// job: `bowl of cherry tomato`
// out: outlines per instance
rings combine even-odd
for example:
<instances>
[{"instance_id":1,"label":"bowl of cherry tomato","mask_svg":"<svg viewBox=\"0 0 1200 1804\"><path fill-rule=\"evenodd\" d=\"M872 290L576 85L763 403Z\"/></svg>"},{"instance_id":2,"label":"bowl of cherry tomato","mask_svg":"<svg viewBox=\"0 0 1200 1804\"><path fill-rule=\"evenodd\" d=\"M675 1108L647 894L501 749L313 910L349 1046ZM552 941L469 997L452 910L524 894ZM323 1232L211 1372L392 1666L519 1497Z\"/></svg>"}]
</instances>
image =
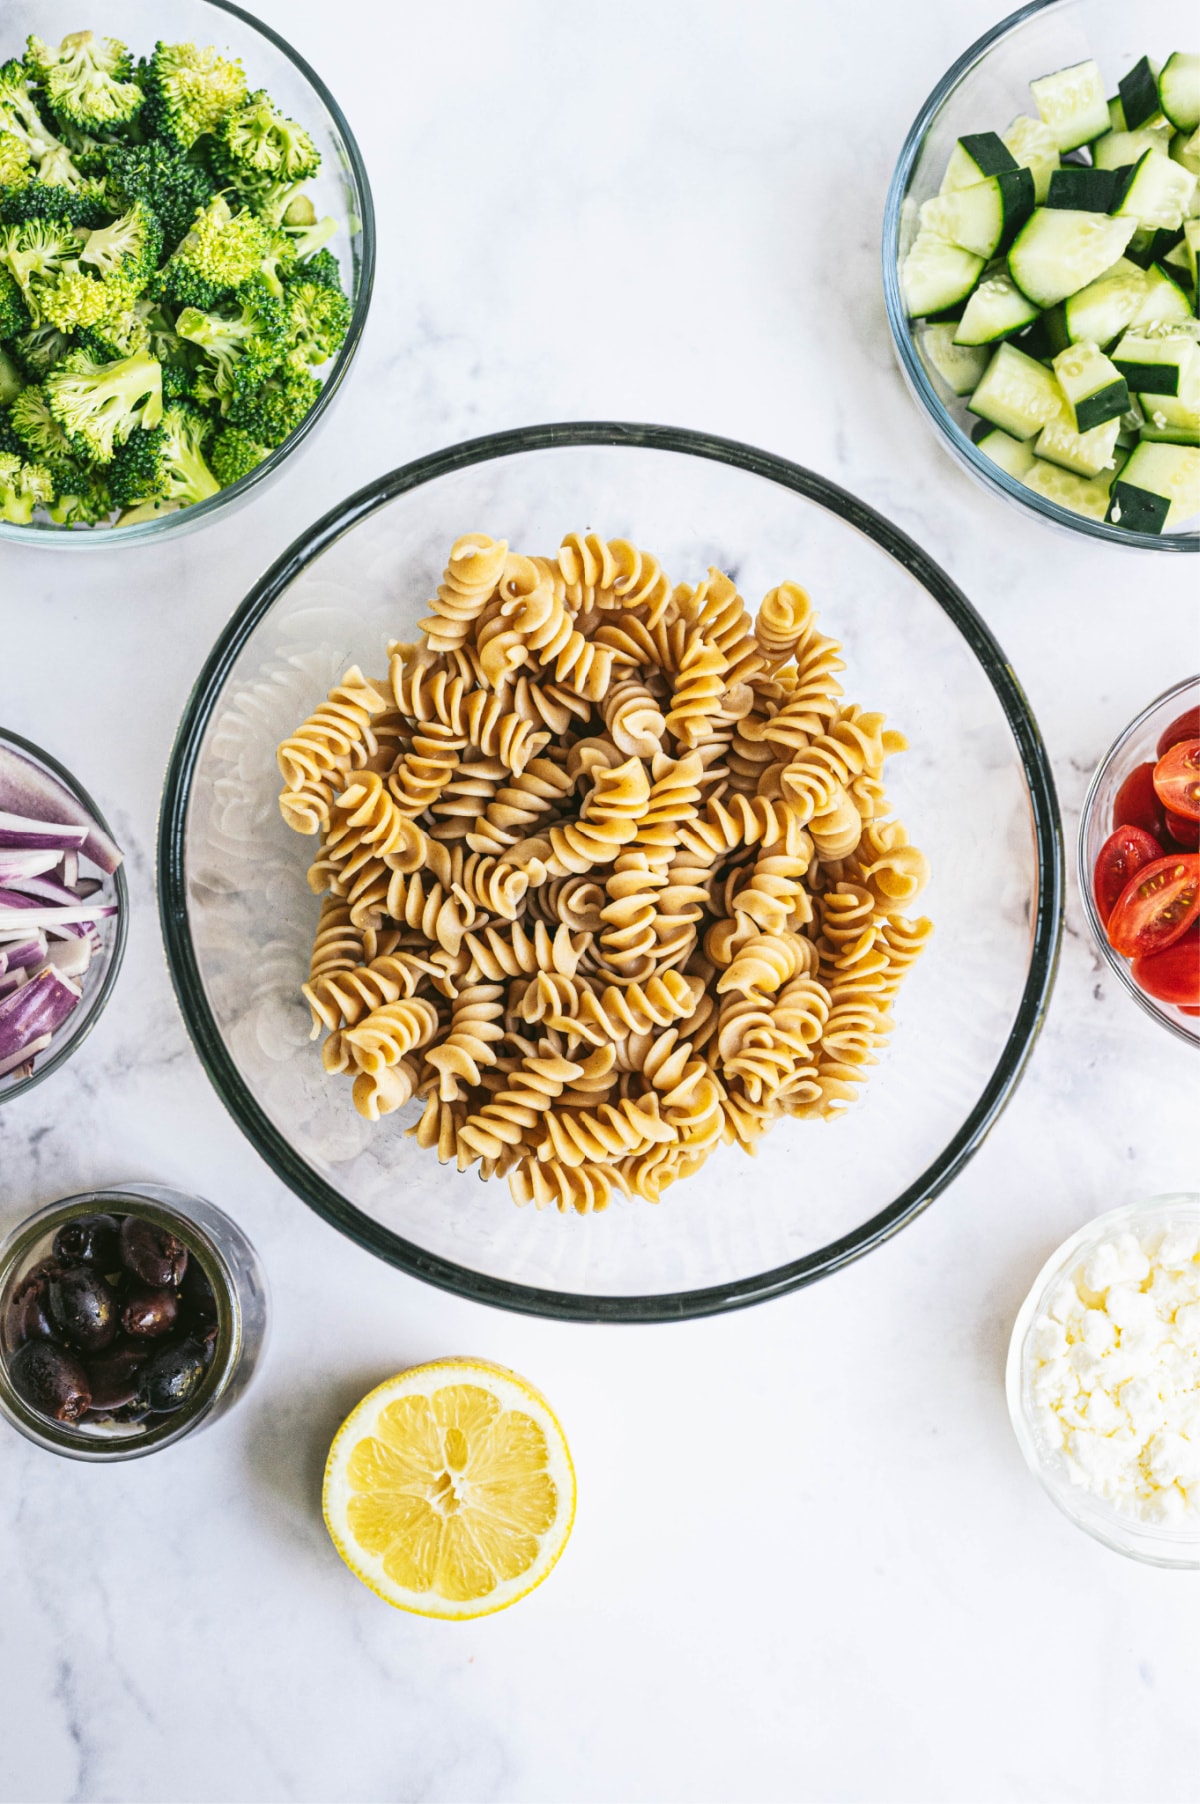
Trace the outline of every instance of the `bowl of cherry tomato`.
<instances>
[{"instance_id":1,"label":"bowl of cherry tomato","mask_svg":"<svg viewBox=\"0 0 1200 1804\"><path fill-rule=\"evenodd\" d=\"M1079 880L1085 908L1094 936L1121 983L1148 1013L1190 1044L1200 1045L1200 676L1184 680L1148 706L1122 733L1097 770L1085 800L1079 842Z\"/></svg>"}]
</instances>

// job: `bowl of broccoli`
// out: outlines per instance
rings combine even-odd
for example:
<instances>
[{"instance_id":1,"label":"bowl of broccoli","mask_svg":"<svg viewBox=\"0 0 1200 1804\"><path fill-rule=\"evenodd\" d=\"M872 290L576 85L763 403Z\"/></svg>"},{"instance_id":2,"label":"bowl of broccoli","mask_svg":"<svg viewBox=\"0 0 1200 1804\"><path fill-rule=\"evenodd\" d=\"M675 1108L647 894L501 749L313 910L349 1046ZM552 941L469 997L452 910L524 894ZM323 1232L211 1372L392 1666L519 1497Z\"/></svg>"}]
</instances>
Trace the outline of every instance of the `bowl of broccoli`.
<instances>
[{"instance_id":1,"label":"bowl of broccoli","mask_svg":"<svg viewBox=\"0 0 1200 1804\"><path fill-rule=\"evenodd\" d=\"M121 544L198 524L272 475L317 425L347 372L366 320L374 268L374 213L365 169L349 125L317 74L279 36L222 0L100 0L90 29L82 29L74 0L15 0L0 20L0 535L60 547Z\"/></svg>"}]
</instances>

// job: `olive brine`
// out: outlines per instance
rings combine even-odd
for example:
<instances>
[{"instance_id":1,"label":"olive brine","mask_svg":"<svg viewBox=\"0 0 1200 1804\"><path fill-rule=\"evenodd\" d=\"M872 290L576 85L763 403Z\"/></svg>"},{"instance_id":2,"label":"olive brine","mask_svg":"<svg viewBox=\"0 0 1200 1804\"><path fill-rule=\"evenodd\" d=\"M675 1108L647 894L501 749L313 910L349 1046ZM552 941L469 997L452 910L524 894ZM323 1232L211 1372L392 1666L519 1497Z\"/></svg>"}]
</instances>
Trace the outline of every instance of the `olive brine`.
<instances>
[{"instance_id":1,"label":"olive brine","mask_svg":"<svg viewBox=\"0 0 1200 1804\"><path fill-rule=\"evenodd\" d=\"M141 1215L96 1213L73 1217L55 1233L51 1256L34 1265L16 1285L9 1300L4 1327L8 1372L15 1391L41 1416L60 1423L142 1424L178 1411L198 1395L212 1360L219 1320L216 1299L208 1279L179 1237Z\"/></svg>"},{"instance_id":2,"label":"olive brine","mask_svg":"<svg viewBox=\"0 0 1200 1804\"><path fill-rule=\"evenodd\" d=\"M972 436L980 451L1014 478L1059 507L1134 531L1157 533L1180 526L1200 509L1200 324L1197 320L1197 258L1200 253L1200 54L1175 53L1159 68L1143 56L1107 100L1099 65L1089 60L1030 82L1038 117L1019 115L1002 135L988 130L958 139L938 194L920 207L918 231L903 263L902 282L908 314L926 320L920 344L927 364L978 420Z\"/></svg>"}]
</instances>

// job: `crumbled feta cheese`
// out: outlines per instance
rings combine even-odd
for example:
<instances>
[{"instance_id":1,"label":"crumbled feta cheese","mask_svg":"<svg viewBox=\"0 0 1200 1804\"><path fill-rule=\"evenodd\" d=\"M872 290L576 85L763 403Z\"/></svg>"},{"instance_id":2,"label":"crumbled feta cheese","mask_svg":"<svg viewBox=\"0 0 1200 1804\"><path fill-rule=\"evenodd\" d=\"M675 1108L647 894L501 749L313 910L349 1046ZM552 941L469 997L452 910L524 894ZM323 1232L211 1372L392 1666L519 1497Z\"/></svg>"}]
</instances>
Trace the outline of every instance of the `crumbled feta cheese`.
<instances>
[{"instance_id":1,"label":"crumbled feta cheese","mask_svg":"<svg viewBox=\"0 0 1200 1804\"><path fill-rule=\"evenodd\" d=\"M1073 1481L1107 1500L1125 1515L1171 1527L1200 1522L1200 1233L1187 1223L1139 1237L1129 1231L1103 1240L1070 1274L1051 1285L1026 1342L1026 1372L1034 1426L1045 1451L1062 1457Z\"/></svg>"}]
</instances>

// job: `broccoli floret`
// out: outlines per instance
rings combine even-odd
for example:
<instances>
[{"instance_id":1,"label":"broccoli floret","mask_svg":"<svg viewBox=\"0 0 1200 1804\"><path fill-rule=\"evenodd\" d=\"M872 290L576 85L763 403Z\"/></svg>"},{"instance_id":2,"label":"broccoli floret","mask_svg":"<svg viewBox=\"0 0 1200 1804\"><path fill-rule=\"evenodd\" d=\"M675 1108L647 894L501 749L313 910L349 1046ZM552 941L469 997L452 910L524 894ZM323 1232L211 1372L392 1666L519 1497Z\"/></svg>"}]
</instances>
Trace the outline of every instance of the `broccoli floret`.
<instances>
[{"instance_id":1,"label":"broccoli floret","mask_svg":"<svg viewBox=\"0 0 1200 1804\"><path fill-rule=\"evenodd\" d=\"M122 297L119 287L94 276L80 267L76 262L63 269L53 281L38 290L38 301L41 317L64 333L70 333L92 326L115 310Z\"/></svg>"},{"instance_id":2,"label":"broccoli floret","mask_svg":"<svg viewBox=\"0 0 1200 1804\"><path fill-rule=\"evenodd\" d=\"M150 319L156 315L156 303L145 297L129 302L122 297L121 304L90 327L79 330L79 342L99 362L115 361L141 350L149 349L157 356L151 341Z\"/></svg>"},{"instance_id":3,"label":"broccoli floret","mask_svg":"<svg viewBox=\"0 0 1200 1804\"><path fill-rule=\"evenodd\" d=\"M44 467L34 463L25 463L14 453L2 453L0 457L0 518L19 524L29 524L35 506L47 504L54 498L54 486L50 474Z\"/></svg>"},{"instance_id":4,"label":"broccoli floret","mask_svg":"<svg viewBox=\"0 0 1200 1804\"><path fill-rule=\"evenodd\" d=\"M191 307L182 309L176 320L176 332L204 353L205 366L201 373L211 383L211 398L221 401L237 390L257 387L279 366L287 349L283 307L260 276L242 285L224 310L204 311ZM207 388L201 387L198 394L209 399Z\"/></svg>"},{"instance_id":5,"label":"broccoli floret","mask_svg":"<svg viewBox=\"0 0 1200 1804\"><path fill-rule=\"evenodd\" d=\"M222 488L229 487L253 470L270 455L270 449L256 440L251 433L240 427L226 426L219 431L212 445L209 460L213 473Z\"/></svg>"},{"instance_id":6,"label":"broccoli floret","mask_svg":"<svg viewBox=\"0 0 1200 1804\"><path fill-rule=\"evenodd\" d=\"M217 195L196 215L193 225L159 273L162 295L180 305L206 309L215 305L224 295L263 272L271 248L269 233L260 221L247 211L233 212L223 195Z\"/></svg>"},{"instance_id":7,"label":"broccoli floret","mask_svg":"<svg viewBox=\"0 0 1200 1804\"><path fill-rule=\"evenodd\" d=\"M25 142L29 150L37 178L47 184L79 189L86 185L87 178L74 161L69 149L47 126L30 91L24 67L20 61L13 60L0 67L0 130L9 132Z\"/></svg>"},{"instance_id":8,"label":"broccoli floret","mask_svg":"<svg viewBox=\"0 0 1200 1804\"><path fill-rule=\"evenodd\" d=\"M155 499L189 506L218 492L220 485L204 458L203 448L211 430L211 422L184 403L175 403L165 409L160 424L149 431L135 433L116 453L108 472L110 490L117 505L127 509Z\"/></svg>"},{"instance_id":9,"label":"broccoli floret","mask_svg":"<svg viewBox=\"0 0 1200 1804\"><path fill-rule=\"evenodd\" d=\"M46 377L46 390L52 415L62 426L77 453L93 463L109 463L118 444L125 442L134 430L157 425L162 417L161 366L147 351L113 363L99 364L82 348L69 353Z\"/></svg>"},{"instance_id":10,"label":"broccoli floret","mask_svg":"<svg viewBox=\"0 0 1200 1804\"><path fill-rule=\"evenodd\" d=\"M70 188L34 179L22 185L0 187L0 222L16 224L35 219L67 222L80 229L91 230L101 226L111 219L113 211L102 183L91 178L78 188Z\"/></svg>"},{"instance_id":11,"label":"broccoli floret","mask_svg":"<svg viewBox=\"0 0 1200 1804\"><path fill-rule=\"evenodd\" d=\"M162 244L162 233L158 220L144 200L136 200L128 211L108 225L91 231L79 254L80 264L92 268L103 277L118 281L131 300L142 291L156 272Z\"/></svg>"},{"instance_id":12,"label":"broccoli floret","mask_svg":"<svg viewBox=\"0 0 1200 1804\"><path fill-rule=\"evenodd\" d=\"M58 525L97 526L107 524L115 508L103 472L92 466L78 472L67 488L61 489L55 500L48 508L49 517Z\"/></svg>"},{"instance_id":13,"label":"broccoli floret","mask_svg":"<svg viewBox=\"0 0 1200 1804\"><path fill-rule=\"evenodd\" d=\"M252 93L223 119L216 133L220 166L246 170L279 181L292 182L310 178L320 166L320 154L309 133L277 110L267 93L260 88Z\"/></svg>"},{"instance_id":14,"label":"broccoli floret","mask_svg":"<svg viewBox=\"0 0 1200 1804\"><path fill-rule=\"evenodd\" d=\"M30 180L32 175L32 155L27 140L8 130L0 130L0 187L21 188Z\"/></svg>"},{"instance_id":15,"label":"broccoli floret","mask_svg":"<svg viewBox=\"0 0 1200 1804\"><path fill-rule=\"evenodd\" d=\"M111 147L110 143L71 123L60 119L58 123L60 135L76 166L84 176L91 178L104 178L106 174L106 153Z\"/></svg>"},{"instance_id":16,"label":"broccoli floret","mask_svg":"<svg viewBox=\"0 0 1200 1804\"><path fill-rule=\"evenodd\" d=\"M23 456L46 467L54 478L57 490L61 491L79 479L80 466L74 454L73 447L62 427L50 412L47 396L43 385L29 385L12 402L9 412L10 426L21 442Z\"/></svg>"},{"instance_id":17,"label":"broccoli floret","mask_svg":"<svg viewBox=\"0 0 1200 1804\"><path fill-rule=\"evenodd\" d=\"M229 113L243 101L247 83L239 61L222 58L214 48L199 48L193 44L169 45L159 42L150 59L139 66L138 74L146 93L147 103L144 119L152 132L187 150L201 135L215 131Z\"/></svg>"},{"instance_id":18,"label":"broccoli floret","mask_svg":"<svg viewBox=\"0 0 1200 1804\"><path fill-rule=\"evenodd\" d=\"M338 294L345 294L339 262L336 255L327 248L322 248L295 268L298 278L335 290Z\"/></svg>"},{"instance_id":19,"label":"broccoli floret","mask_svg":"<svg viewBox=\"0 0 1200 1804\"><path fill-rule=\"evenodd\" d=\"M195 399L195 380L191 371L185 365L172 363L163 363L162 388L164 405L176 402Z\"/></svg>"},{"instance_id":20,"label":"broccoli floret","mask_svg":"<svg viewBox=\"0 0 1200 1804\"><path fill-rule=\"evenodd\" d=\"M26 384L26 380L12 356L0 344L0 408L5 408L21 393Z\"/></svg>"},{"instance_id":21,"label":"broccoli floret","mask_svg":"<svg viewBox=\"0 0 1200 1804\"><path fill-rule=\"evenodd\" d=\"M24 460L28 455L27 450L13 428L6 406L0 406L0 454L13 454Z\"/></svg>"},{"instance_id":22,"label":"broccoli floret","mask_svg":"<svg viewBox=\"0 0 1200 1804\"><path fill-rule=\"evenodd\" d=\"M6 267L0 266L0 339L12 339L30 328L31 318L20 288L12 274Z\"/></svg>"},{"instance_id":23,"label":"broccoli floret","mask_svg":"<svg viewBox=\"0 0 1200 1804\"><path fill-rule=\"evenodd\" d=\"M198 210L210 200L217 186L206 169L173 145L156 141L137 146L114 145L105 153L110 197L125 208L140 200L145 201L160 221L166 244L173 248L192 226Z\"/></svg>"},{"instance_id":24,"label":"broccoli floret","mask_svg":"<svg viewBox=\"0 0 1200 1804\"><path fill-rule=\"evenodd\" d=\"M326 216L309 225L294 229L285 222L283 229L291 241L294 256L300 262L304 262L321 251L337 231L337 222L332 216Z\"/></svg>"},{"instance_id":25,"label":"broccoli floret","mask_svg":"<svg viewBox=\"0 0 1200 1804\"><path fill-rule=\"evenodd\" d=\"M229 424L244 428L259 442L273 448L277 447L303 422L320 393L322 383L312 374L287 368L254 390L235 393L230 399L227 416Z\"/></svg>"},{"instance_id":26,"label":"broccoli floret","mask_svg":"<svg viewBox=\"0 0 1200 1804\"><path fill-rule=\"evenodd\" d=\"M33 34L27 40L26 67L31 77L41 84L54 115L84 130L128 125L139 114L145 99L141 86L131 80L132 58L123 44L113 38L99 38L89 30L68 34L55 49Z\"/></svg>"},{"instance_id":27,"label":"broccoli floret","mask_svg":"<svg viewBox=\"0 0 1200 1804\"><path fill-rule=\"evenodd\" d=\"M346 297L338 291L321 284L295 278L286 285L286 325L289 362L300 368L319 365L334 356L343 343L349 327L352 309Z\"/></svg>"},{"instance_id":28,"label":"broccoli floret","mask_svg":"<svg viewBox=\"0 0 1200 1804\"><path fill-rule=\"evenodd\" d=\"M134 506L145 500L166 494L161 470L165 441L164 427L160 424L152 428L133 432L123 445L119 446L105 472L109 491L114 504L121 509Z\"/></svg>"},{"instance_id":29,"label":"broccoli floret","mask_svg":"<svg viewBox=\"0 0 1200 1804\"><path fill-rule=\"evenodd\" d=\"M68 221L59 220L31 220L24 223L0 226L0 267L5 267L17 284L35 326L43 322L41 302L44 295L61 273L75 264L80 244Z\"/></svg>"},{"instance_id":30,"label":"broccoli floret","mask_svg":"<svg viewBox=\"0 0 1200 1804\"><path fill-rule=\"evenodd\" d=\"M25 373L29 381L39 383L52 367L60 361L72 347L70 337L47 322L41 322L11 341L10 349L18 365Z\"/></svg>"}]
</instances>

